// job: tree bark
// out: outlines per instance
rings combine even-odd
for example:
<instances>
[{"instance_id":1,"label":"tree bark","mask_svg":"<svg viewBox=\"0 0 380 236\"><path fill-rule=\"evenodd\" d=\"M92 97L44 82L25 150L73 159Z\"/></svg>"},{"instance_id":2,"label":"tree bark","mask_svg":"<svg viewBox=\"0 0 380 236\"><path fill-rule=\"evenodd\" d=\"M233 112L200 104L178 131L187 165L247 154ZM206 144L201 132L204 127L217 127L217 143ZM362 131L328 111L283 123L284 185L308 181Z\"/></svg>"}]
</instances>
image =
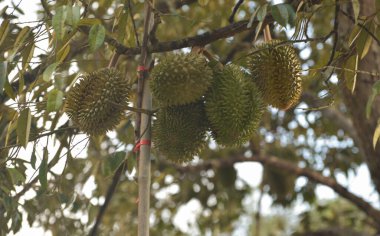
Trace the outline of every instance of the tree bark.
<instances>
[{"instance_id":1,"label":"tree bark","mask_svg":"<svg viewBox=\"0 0 380 236\"><path fill-rule=\"evenodd\" d=\"M378 99L373 103L371 117L367 120L365 108L368 98L371 93L373 82L376 80L371 75L359 74L358 75L355 89L353 95L346 87L342 86L342 91L344 99L344 102L350 113L356 133L357 133L359 141L358 145L370 172L372 180L378 193L380 193L380 145L377 145L376 149L373 148L372 143L373 134L377 124L377 119L380 118L380 100ZM359 70L371 72L376 71L376 72L380 71L380 51L377 45L373 43L369 52L359 64ZM341 38L348 38L354 25L346 17L341 14L340 18L339 31ZM367 16L373 14L375 11L375 0L361 0L360 3L361 4L360 15ZM352 12L351 5L349 4L342 4L346 12Z\"/></svg>"}]
</instances>

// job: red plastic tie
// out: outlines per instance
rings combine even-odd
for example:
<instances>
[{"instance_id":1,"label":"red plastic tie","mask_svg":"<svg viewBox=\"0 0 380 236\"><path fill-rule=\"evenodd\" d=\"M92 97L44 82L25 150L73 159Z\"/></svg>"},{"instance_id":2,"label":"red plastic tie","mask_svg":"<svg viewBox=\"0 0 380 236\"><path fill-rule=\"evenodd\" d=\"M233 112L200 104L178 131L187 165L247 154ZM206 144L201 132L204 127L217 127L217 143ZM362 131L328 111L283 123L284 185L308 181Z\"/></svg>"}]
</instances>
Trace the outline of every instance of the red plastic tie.
<instances>
[{"instance_id":1,"label":"red plastic tie","mask_svg":"<svg viewBox=\"0 0 380 236\"><path fill-rule=\"evenodd\" d=\"M141 66L141 65L137 67L137 71L139 72L143 71L147 71L149 69L144 66Z\"/></svg>"},{"instance_id":2,"label":"red plastic tie","mask_svg":"<svg viewBox=\"0 0 380 236\"><path fill-rule=\"evenodd\" d=\"M140 140L138 143L137 142L133 151L136 152L140 151L140 147L143 145L149 145L149 146L151 145L151 141L149 140Z\"/></svg>"}]
</instances>

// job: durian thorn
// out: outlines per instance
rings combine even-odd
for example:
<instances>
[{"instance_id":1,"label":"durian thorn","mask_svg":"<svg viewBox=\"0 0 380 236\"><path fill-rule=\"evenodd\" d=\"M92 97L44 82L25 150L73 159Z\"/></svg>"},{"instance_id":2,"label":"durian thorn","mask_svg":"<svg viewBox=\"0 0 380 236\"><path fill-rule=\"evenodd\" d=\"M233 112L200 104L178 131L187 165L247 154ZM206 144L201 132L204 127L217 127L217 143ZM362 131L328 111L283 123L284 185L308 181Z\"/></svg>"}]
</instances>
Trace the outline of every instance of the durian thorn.
<instances>
[{"instance_id":1,"label":"durian thorn","mask_svg":"<svg viewBox=\"0 0 380 236\"><path fill-rule=\"evenodd\" d=\"M265 27L264 32L264 41L267 42L271 41L272 39L271 33L270 30L268 23Z\"/></svg>"},{"instance_id":2,"label":"durian thorn","mask_svg":"<svg viewBox=\"0 0 380 236\"><path fill-rule=\"evenodd\" d=\"M158 111L156 110L149 110L138 108L132 107L127 105L123 105L109 101L109 103L113 105L127 110L130 111L138 113L143 113L148 115L152 115Z\"/></svg>"}]
</instances>

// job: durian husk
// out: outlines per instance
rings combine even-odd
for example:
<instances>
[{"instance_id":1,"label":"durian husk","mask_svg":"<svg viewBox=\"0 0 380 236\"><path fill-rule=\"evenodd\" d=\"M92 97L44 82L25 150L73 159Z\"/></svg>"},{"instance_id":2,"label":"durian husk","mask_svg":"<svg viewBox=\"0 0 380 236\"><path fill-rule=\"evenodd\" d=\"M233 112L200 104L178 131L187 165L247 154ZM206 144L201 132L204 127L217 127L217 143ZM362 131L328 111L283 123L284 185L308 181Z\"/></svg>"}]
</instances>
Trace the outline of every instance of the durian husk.
<instances>
[{"instance_id":1,"label":"durian husk","mask_svg":"<svg viewBox=\"0 0 380 236\"><path fill-rule=\"evenodd\" d=\"M205 96L206 104L206 112L212 135L218 144L226 146L232 146L239 145L245 142L250 138L257 128L265 107L260 93L254 84L238 66L232 64L222 68L214 67L214 82L210 90Z\"/></svg>"},{"instance_id":2,"label":"durian husk","mask_svg":"<svg viewBox=\"0 0 380 236\"><path fill-rule=\"evenodd\" d=\"M73 85L73 87L68 92L65 105L65 111L79 129L90 135L98 135L105 134L106 132L115 128L123 117L125 108L127 105L130 92L130 86L124 76L121 76L117 70L112 68L107 68L83 75L79 78L79 82Z\"/></svg>"},{"instance_id":3,"label":"durian husk","mask_svg":"<svg viewBox=\"0 0 380 236\"><path fill-rule=\"evenodd\" d=\"M150 84L153 96L162 106L169 106L189 104L200 100L210 86L212 81L212 70L207 64L206 59L201 55L193 53L187 54L170 54L163 58L152 70Z\"/></svg>"},{"instance_id":4,"label":"durian husk","mask_svg":"<svg viewBox=\"0 0 380 236\"><path fill-rule=\"evenodd\" d=\"M153 139L154 145L159 151L162 154L168 159L173 162L180 163L189 161L203 149L206 143L205 138L207 127L207 120L205 114L203 101L180 106L164 107L157 112L157 118L154 122L153 127Z\"/></svg>"},{"instance_id":5,"label":"durian husk","mask_svg":"<svg viewBox=\"0 0 380 236\"><path fill-rule=\"evenodd\" d=\"M251 74L260 91L262 92L264 101L268 104L279 109L286 110L295 105L296 105L301 95L302 90L301 69L301 65L295 49L290 45L282 45L274 46L281 42L277 40L273 40L261 44L255 47L254 51L252 53L248 58L248 63Z\"/></svg>"}]
</instances>

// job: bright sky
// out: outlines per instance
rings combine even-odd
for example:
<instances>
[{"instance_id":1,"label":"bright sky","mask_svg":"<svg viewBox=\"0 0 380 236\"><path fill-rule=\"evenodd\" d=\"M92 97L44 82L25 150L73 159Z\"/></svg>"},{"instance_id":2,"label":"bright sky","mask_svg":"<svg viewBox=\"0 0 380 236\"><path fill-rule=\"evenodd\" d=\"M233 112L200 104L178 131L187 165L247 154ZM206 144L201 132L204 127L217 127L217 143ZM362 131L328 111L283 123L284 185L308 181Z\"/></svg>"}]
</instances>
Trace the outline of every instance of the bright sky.
<instances>
[{"instance_id":1,"label":"bright sky","mask_svg":"<svg viewBox=\"0 0 380 236\"><path fill-rule=\"evenodd\" d=\"M355 174L351 172L348 179L343 175L338 175L338 181L345 186L348 186L349 190L371 202L379 208L379 197L375 192L370 182L369 173L366 166L362 165ZM202 211L200 203L195 200L193 200L184 206L180 207L178 213L174 218L175 225L184 231L196 236L196 231L194 232L194 228L190 226L195 224L197 215ZM262 166L257 163L242 163L234 165L238 172L238 177L248 183L253 189L257 188L261 180L262 170ZM36 14L40 1L36 0L22 0L19 6L26 14L20 17L20 21L24 22L37 20ZM21 231L15 235L21 236L40 235L52 235L46 232L40 227L34 225L31 229L25 219ZM319 185L317 188L317 195L319 199L331 199L336 197L336 194L329 188ZM265 195L262 202L262 212L266 214L274 213L271 207L271 198L267 195ZM257 191L253 191L252 195L244 201L248 209L255 210L252 203L256 202L259 195ZM243 235L250 220L242 218L242 226L236 231L234 235ZM298 202L295 207L294 214L300 213L308 207L304 204ZM90 194L95 185L90 180L86 185L83 191ZM10 0L6 0L0 3L0 9L7 5L10 6L12 5ZM300 177L297 181L297 187L302 186L305 182L305 177ZM42 48L47 48L47 41L41 41L38 46ZM63 161L54 168L59 173L63 166ZM32 149L30 143L26 152L30 154ZM27 180L32 174L34 170L28 170L28 175ZM169 192L176 191L175 187L167 190ZM77 147L78 151L84 149L81 147ZM37 56L42 51L36 51ZM304 52L304 56L308 54L308 52ZM33 197L32 193L27 197ZM20 0L15 0L16 4ZM166 194L165 192L160 194Z\"/></svg>"}]
</instances>

